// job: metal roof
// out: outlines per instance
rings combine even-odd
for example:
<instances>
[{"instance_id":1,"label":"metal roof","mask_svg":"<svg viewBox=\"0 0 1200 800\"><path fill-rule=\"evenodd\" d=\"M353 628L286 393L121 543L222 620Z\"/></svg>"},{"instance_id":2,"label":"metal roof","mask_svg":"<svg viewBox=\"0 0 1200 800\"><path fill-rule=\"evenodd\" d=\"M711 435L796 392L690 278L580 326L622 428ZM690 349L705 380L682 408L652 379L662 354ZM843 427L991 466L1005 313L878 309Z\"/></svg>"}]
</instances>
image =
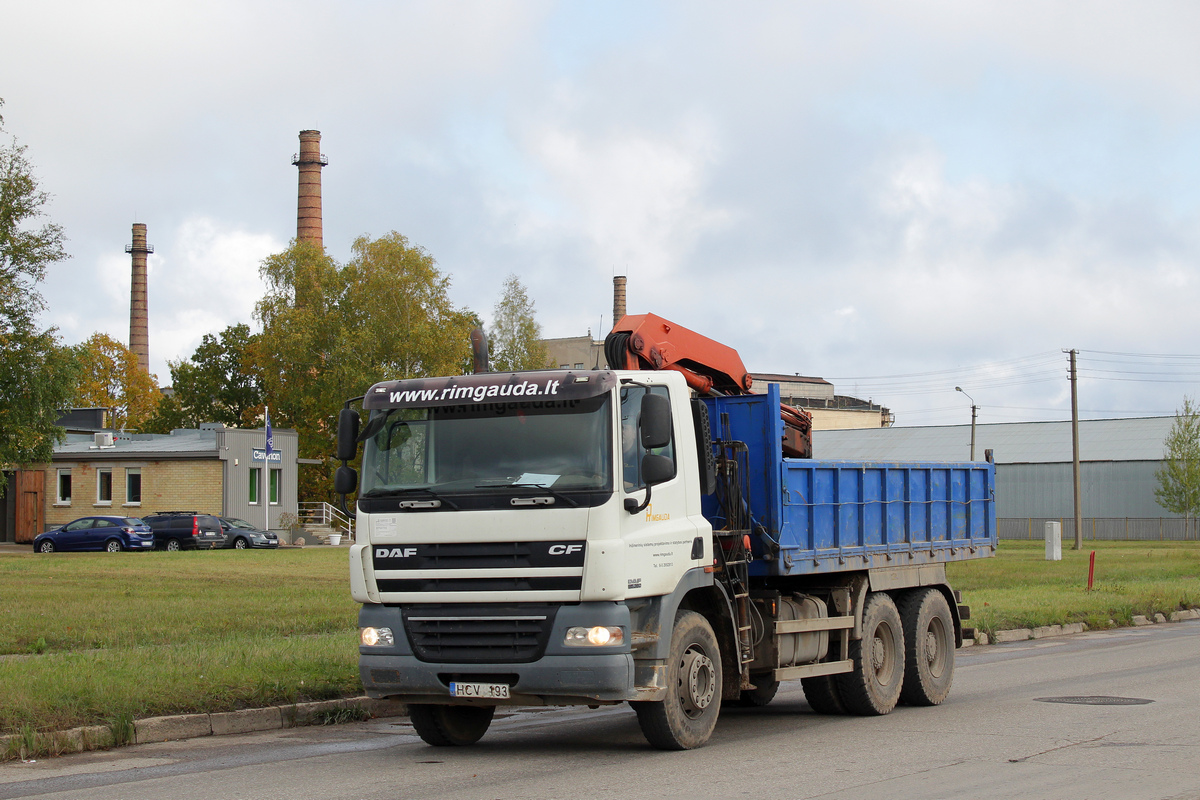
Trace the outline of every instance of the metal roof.
<instances>
[{"instance_id":1,"label":"metal roof","mask_svg":"<svg viewBox=\"0 0 1200 800\"><path fill-rule=\"evenodd\" d=\"M118 432L114 434L114 445L110 447L98 447L93 434L68 434L67 441L54 448L53 460L110 459L137 458L155 455L180 458L209 456L214 458L218 456L216 429L187 430L176 430L169 434L127 434Z\"/></svg>"},{"instance_id":2,"label":"metal roof","mask_svg":"<svg viewBox=\"0 0 1200 800\"><path fill-rule=\"evenodd\" d=\"M814 456L821 459L904 460L960 460L970 456L970 425L902 427L813 431ZM993 450L995 461L1004 464L1072 462L1072 437L1070 421L977 424L975 458L982 459L987 448ZM1175 416L1124 419L1080 420L1080 461L1158 461L1162 459L1165 439L1175 421Z\"/></svg>"}]
</instances>

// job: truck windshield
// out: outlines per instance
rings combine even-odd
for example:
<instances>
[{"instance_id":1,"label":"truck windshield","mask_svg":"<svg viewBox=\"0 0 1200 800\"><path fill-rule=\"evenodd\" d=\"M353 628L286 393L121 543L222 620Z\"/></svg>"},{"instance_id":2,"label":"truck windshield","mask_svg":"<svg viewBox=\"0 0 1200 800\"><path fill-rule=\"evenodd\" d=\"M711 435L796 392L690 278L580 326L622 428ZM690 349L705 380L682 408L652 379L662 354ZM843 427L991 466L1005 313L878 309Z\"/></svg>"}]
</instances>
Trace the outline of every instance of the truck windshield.
<instances>
[{"instance_id":1,"label":"truck windshield","mask_svg":"<svg viewBox=\"0 0 1200 800\"><path fill-rule=\"evenodd\" d=\"M427 490L441 495L486 493L511 487L542 488L555 492L584 491L612 491L611 412L609 393L594 397L561 401L510 402L442 407L390 409L373 412L367 424L363 460L361 497L383 497Z\"/></svg>"}]
</instances>

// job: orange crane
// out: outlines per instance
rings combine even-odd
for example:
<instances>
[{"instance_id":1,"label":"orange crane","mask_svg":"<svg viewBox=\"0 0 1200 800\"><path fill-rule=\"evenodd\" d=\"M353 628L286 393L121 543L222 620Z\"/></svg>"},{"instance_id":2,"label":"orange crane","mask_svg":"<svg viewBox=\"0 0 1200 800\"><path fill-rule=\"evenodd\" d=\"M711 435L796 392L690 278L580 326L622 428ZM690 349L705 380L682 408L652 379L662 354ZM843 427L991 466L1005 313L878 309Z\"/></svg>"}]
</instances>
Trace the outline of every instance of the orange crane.
<instances>
[{"instance_id":1,"label":"orange crane","mask_svg":"<svg viewBox=\"0 0 1200 800\"><path fill-rule=\"evenodd\" d=\"M640 370L673 370L682 373L690 388L701 395L718 396L750 394L753 381L736 350L653 314L625 315L605 338L604 352L609 365L613 369ZM781 416L785 424L783 450L785 457L812 458L811 414L801 409L781 404Z\"/></svg>"}]
</instances>

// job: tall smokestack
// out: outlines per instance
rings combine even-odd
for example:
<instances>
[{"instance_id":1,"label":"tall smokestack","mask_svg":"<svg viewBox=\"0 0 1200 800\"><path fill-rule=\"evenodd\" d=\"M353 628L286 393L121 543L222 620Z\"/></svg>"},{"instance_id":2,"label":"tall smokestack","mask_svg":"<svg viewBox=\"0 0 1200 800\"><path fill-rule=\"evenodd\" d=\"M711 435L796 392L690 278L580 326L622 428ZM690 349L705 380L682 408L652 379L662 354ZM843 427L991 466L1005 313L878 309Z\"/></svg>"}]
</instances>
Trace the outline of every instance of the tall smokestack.
<instances>
[{"instance_id":1,"label":"tall smokestack","mask_svg":"<svg viewBox=\"0 0 1200 800\"><path fill-rule=\"evenodd\" d=\"M149 374L147 278L147 255L154 252L153 247L147 244L147 225L142 223L133 223L132 228L132 244L126 246L124 250L132 255L132 270L129 347L137 357L141 368Z\"/></svg>"},{"instance_id":2,"label":"tall smokestack","mask_svg":"<svg viewBox=\"0 0 1200 800\"><path fill-rule=\"evenodd\" d=\"M626 315L626 282L627 280L625 276L614 276L613 281L614 292L613 309L613 327Z\"/></svg>"},{"instance_id":3,"label":"tall smokestack","mask_svg":"<svg viewBox=\"0 0 1200 800\"><path fill-rule=\"evenodd\" d=\"M321 185L321 170L329 161L320 151L320 132L315 130L300 131L300 152L293 157L293 162L299 169L297 230L297 241L310 242L323 248Z\"/></svg>"}]
</instances>

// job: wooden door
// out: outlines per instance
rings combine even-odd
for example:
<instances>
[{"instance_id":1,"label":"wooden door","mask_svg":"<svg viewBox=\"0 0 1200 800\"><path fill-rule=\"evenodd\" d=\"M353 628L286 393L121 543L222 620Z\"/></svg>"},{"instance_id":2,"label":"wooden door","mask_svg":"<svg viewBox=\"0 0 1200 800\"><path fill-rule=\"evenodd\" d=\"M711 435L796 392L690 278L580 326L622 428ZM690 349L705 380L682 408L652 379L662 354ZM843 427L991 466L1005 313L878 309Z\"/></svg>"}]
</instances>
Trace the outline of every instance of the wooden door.
<instances>
[{"instance_id":1,"label":"wooden door","mask_svg":"<svg viewBox=\"0 0 1200 800\"><path fill-rule=\"evenodd\" d=\"M15 542L20 543L32 543L34 539L44 528L44 495L45 473L40 470L18 470L15 476L15 495L17 503L15 521Z\"/></svg>"}]
</instances>

